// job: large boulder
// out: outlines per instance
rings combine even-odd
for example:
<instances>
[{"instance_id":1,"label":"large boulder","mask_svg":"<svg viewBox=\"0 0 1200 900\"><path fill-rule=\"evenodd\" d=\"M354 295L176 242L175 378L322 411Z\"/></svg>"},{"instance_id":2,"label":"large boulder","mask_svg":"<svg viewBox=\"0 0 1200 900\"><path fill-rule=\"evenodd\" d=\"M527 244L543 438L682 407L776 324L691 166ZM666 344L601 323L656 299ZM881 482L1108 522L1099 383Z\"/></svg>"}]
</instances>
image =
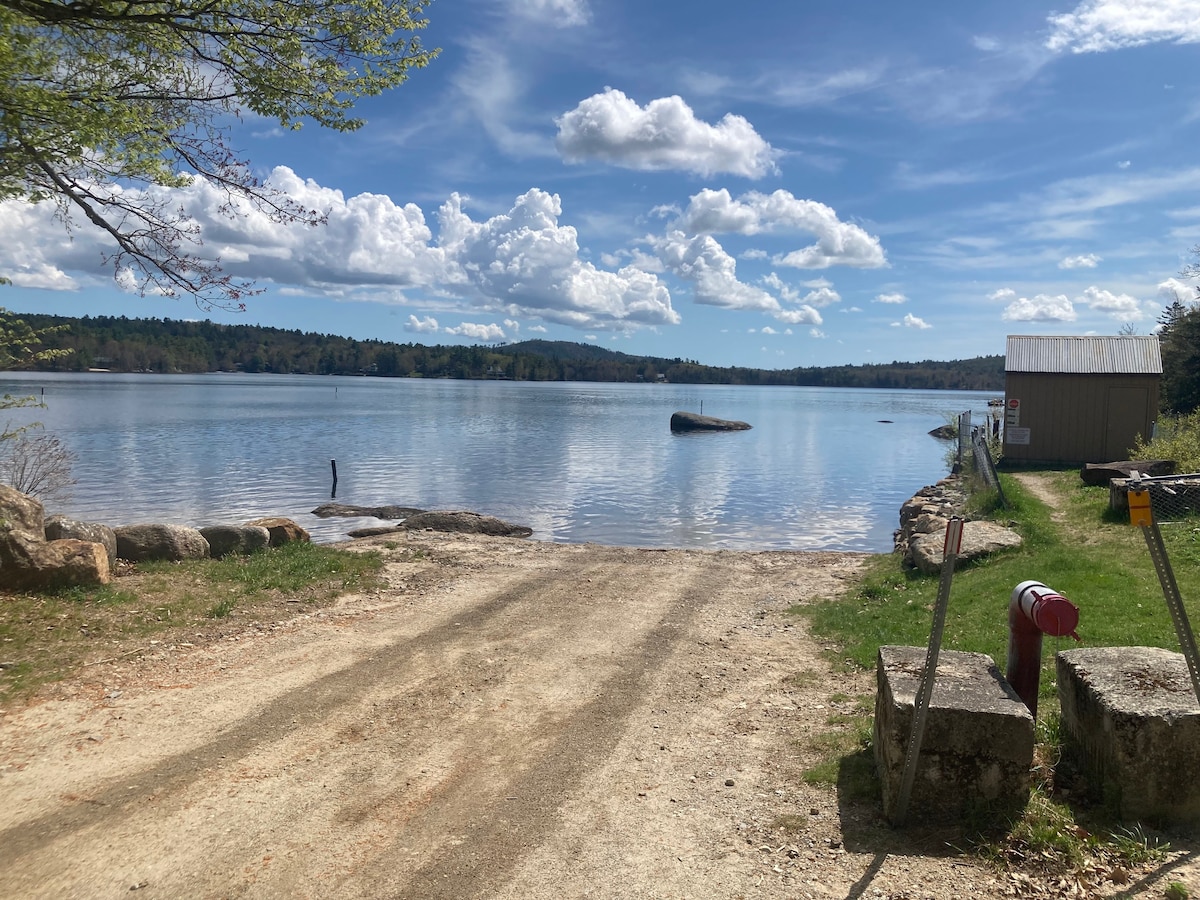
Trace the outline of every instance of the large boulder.
<instances>
[{"instance_id":1,"label":"large boulder","mask_svg":"<svg viewBox=\"0 0 1200 900\"><path fill-rule=\"evenodd\" d=\"M0 578L7 587L19 590L51 590L70 587L103 585L111 582L111 572L105 547L100 543L70 539L49 541L33 540L18 534L10 534L0 542Z\"/></svg>"},{"instance_id":2,"label":"large boulder","mask_svg":"<svg viewBox=\"0 0 1200 900\"><path fill-rule=\"evenodd\" d=\"M43 505L37 500L5 485L0 485L0 535L18 535L32 541L44 540L44 532L45 522Z\"/></svg>"},{"instance_id":3,"label":"large boulder","mask_svg":"<svg viewBox=\"0 0 1200 900\"><path fill-rule=\"evenodd\" d=\"M114 531L116 536L118 557L132 562L153 561L175 561L210 557L209 543L198 530L186 526L162 524L136 524L117 527Z\"/></svg>"},{"instance_id":4,"label":"large boulder","mask_svg":"<svg viewBox=\"0 0 1200 900\"><path fill-rule=\"evenodd\" d=\"M683 411L672 413L670 421L671 432L713 431L730 431L747 430L753 427L744 421L726 420Z\"/></svg>"},{"instance_id":5,"label":"large boulder","mask_svg":"<svg viewBox=\"0 0 1200 900\"><path fill-rule=\"evenodd\" d=\"M270 533L267 528L260 526L252 526L217 525L200 528L200 533L208 543L210 555L214 558L221 558L231 555L245 555L267 548L270 544Z\"/></svg>"},{"instance_id":6,"label":"large boulder","mask_svg":"<svg viewBox=\"0 0 1200 900\"><path fill-rule=\"evenodd\" d=\"M88 523L70 519L60 515L56 515L46 520L44 530L45 540L50 541L71 539L103 544L107 555L110 569L114 567L116 559L116 538L114 530L108 526L96 523Z\"/></svg>"},{"instance_id":7,"label":"large boulder","mask_svg":"<svg viewBox=\"0 0 1200 900\"><path fill-rule=\"evenodd\" d=\"M1022 542L1020 535L1010 529L985 521L964 522L960 550L955 562L956 569L979 558L1004 550L1018 548ZM944 526L940 529L925 533L915 533L908 542L913 566L927 575L941 572L944 558L945 531Z\"/></svg>"},{"instance_id":8,"label":"large boulder","mask_svg":"<svg viewBox=\"0 0 1200 900\"><path fill-rule=\"evenodd\" d=\"M248 526L259 526L267 529L270 535L269 543L272 548L295 542L307 543L311 541L309 533L302 527L294 521L285 517L267 517L244 523Z\"/></svg>"},{"instance_id":9,"label":"large boulder","mask_svg":"<svg viewBox=\"0 0 1200 900\"><path fill-rule=\"evenodd\" d=\"M447 532L468 533L502 536L527 537L533 533L531 528L505 522L497 518L467 511L434 511L412 516L404 520L400 527L409 530L430 530Z\"/></svg>"}]
</instances>

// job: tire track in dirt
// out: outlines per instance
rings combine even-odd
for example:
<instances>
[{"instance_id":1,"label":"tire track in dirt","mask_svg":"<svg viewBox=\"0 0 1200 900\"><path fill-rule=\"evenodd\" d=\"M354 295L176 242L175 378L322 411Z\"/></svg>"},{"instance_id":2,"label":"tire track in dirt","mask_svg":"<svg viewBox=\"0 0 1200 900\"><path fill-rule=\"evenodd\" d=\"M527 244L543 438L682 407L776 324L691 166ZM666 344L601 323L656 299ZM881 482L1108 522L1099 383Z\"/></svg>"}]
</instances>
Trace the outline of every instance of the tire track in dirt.
<instances>
[{"instance_id":1,"label":"tire track in dirt","mask_svg":"<svg viewBox=\"0 0 1200 900\"><path fill-rule=\"evenodd\" d=\"M607 756L623 735L623 724L649 692L650 684L674 651L707 597L700 586L708 581L707 572L696 572L684 585L675 580L676 598L615 663L616 674L597 689L597 696L554 725L551 734L531 735L531 743L504 746L504 752L487 760L469 759L431 805L420 827L425 832L462 835L425 865L397 879L395 850L374 860L371 870L374 875L389 873L385 879L371 878L347 892L356 895L386 895L397 899L487 897L506 881L510 870L555 827L559 805L592 767Z\"/></svg>"},{"instance_id":2,"label":"tire track in dirt","mask_svg":"<svg viewBox=\"0 0 1200 900\"><path fill-rule=\"evenodd\" d=\"M423 655L437 655L460 643L464 633L485 627L514 603L546 589L559 575L550 572L513 586L419 635L398 642L332 674L289 690L259 711L237 723L217 739L168 758L144 771L121 776L110 784L98 786L83 803L0 831L0 871L10 869L17 859L63 837L131 811L151 797L161 801L164 794L179 793L228 764L225 760L248 757L257 747L293 737L298 727L319 725L384 680L404 681L408 660Z\"/></svg>"},{"instance_id":3,"label":"tire track in dirt","mask_svg":"<svg viewBox=\"0 0 1200 900\"><path fill-rule=\"evenodd\" d=\"M310 759L323 756L312 777L339 776L344 784L333 796L349 795L324 830L296 822L290 842L293 850L322 841L340 866L353 861L343 858L350 837L366 838L367 850L358 859L378 875L377 857L391 845L379 826L403 818L407 827L433 837L420 856L437 851L439 861L424 864L427 883L464 866L464 851L441 847L456 820L477 832L470 845L480 848L478 823L492 821L487 868L515 848L509 813L546 828L559 797L636 700L641 685L671 648L671 639L654 615L642 625L652 630L602 662L609 678L594 685L594 697L572 714L567 707L545 711L523 727L538 732L518 744L502 733L512 726L477 711L504 703L494 698L511 690L521 674L514 657L554 657L557 648L575 647L565 661L595 653L588 640L612 628L612 610L600 605L580 606L574 585L588 583L591 596L604 595L618 582L628 587L627 552L616 551L621 565L608 558L584 567L558 555L555 569L505 585L419 634L395 642L346 667L287 691L216 738L166 758L157 764L101 784L53 812L22 821L0 833L0 885L50 888L36 873L64 853L102 865L112 852L89 844L118 840L126 844L140 832L172 829L178 814L214 797L233 780L256 781L254 756L272 745L290 746ZM175 866L187 871L193 862L226 854L245 856L256 838L254 825L231 841L218 839L190 852L175 848ZM369 749L377 751L364 780L378 783L381 775L423 781L416 801L398 796L415 792L392 788L392 797L361 789L363 763L350 761ZM403 761L427 759L434 743L458 756L440 782L431 786ZM268 880L299 885L312 864L297 852L294 872L278 864ZM689 613L697 597L680 597L678 584L665 593L677 597L668 609L670 619ZM476 695L475 712L456 707L451 681ZM390 708L395 735L362 718ZM296 809L320 818L329 800L296 803ZM671 570L649 568L640 582L675 578ZM500 673L483 664L507 651L511 663ZM494 799L481 820L480 803L500 790L519 801ZM529 756L560 761L530 768ZM439 734L439 727L454 717L453 735ZM229 865L213 876L226 880L238 866ZM381 735L384 741L355 741L363 734ZM334 835L338 826L351 833L347 838ZM563 696L550 696L561 708ZM503 773L514 773L508 787Z\"/></svg>"}]
</instances>

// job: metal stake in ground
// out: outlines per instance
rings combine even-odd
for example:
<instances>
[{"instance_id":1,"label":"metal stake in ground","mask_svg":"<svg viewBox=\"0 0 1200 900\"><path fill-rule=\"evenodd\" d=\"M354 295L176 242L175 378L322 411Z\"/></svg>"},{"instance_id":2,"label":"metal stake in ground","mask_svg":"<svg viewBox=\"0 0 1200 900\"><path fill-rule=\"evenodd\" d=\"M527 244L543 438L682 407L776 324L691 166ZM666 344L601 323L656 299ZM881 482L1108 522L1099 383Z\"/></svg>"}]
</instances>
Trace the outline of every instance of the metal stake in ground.
<instances>
[{"instance_id":1,"label":"metal stake in ground","mask_svg":"<svg viewBox=\"0 0 1200 900\"><path fill-rule=\"evenodd\" d=\"M1145 538L1182 651L1188 666L1193 687L1198 703L1200 703L1200 656L1159 527L1153 516L1149 491L1141 488L1140 477L1131 481L1127 496L1132 525L1140 527Z\"/></svg>"},{"instance_id":2,"label":"metal stake in ground","mask_svg":"<svg viewBox=\"0 0 1200 900\"><path fill-rule=\"evenodd\" d=\"M913 715L898 800L893 818L893 824L897 827L903 827L906 819L917 767L929 704L936 675L937 663L942 639L949 596L957 557L960 550L964 520L956 516L949 519L946 529L941 576L926 660L914 704Z\"/></svg>"}]
</instances>

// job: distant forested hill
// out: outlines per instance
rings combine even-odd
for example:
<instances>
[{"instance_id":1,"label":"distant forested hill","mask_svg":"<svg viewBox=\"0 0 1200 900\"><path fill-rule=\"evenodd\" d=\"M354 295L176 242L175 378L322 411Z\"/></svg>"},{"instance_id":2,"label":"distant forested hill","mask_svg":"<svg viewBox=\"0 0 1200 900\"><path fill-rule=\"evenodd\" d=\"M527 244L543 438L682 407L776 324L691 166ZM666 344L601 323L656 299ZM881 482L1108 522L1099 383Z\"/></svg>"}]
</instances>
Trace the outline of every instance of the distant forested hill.
<instances>
[{"instance_id":1,"label":"distant forested hill","mask_svg":"<svg viewBox=\"0 0 1200 900\"><path fill-rule=\"evenodd\" d=\"M523 380L692 383L941 389L1003 390L1005 361L1001 355L951 361L898 362L857 366L815 367L776 370L705 366L694 360L636 356L583 343L534 340L499 346L425 346L420 344L354 340L337 336L256 326L150 318L100 317L71 318L33 314L15 314L37 329L62 324L68 329L51 337L46 344L74 351L69 356L40 365L43 370L80 371L96 368L122 372L202 372L227 371L401 377L493 378Z\"/></svg>"}]
</instances>

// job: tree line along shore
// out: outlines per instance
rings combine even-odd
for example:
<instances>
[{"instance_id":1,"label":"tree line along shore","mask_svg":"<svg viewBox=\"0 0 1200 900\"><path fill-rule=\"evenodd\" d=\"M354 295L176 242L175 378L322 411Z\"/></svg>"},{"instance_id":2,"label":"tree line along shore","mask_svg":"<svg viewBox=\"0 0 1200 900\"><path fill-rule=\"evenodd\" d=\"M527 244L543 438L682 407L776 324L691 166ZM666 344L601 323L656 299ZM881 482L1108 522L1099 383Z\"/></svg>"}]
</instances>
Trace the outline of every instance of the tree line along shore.
<instances>
[{"instance_id":1,"label":"tree line along shore","mask_svg":"<svg viewBox=\"0 0 1200 900\"><path fill-rule=\"evenodd\" d=\"M552 381L643 382L965 390L1003 390L1005 357L999 355L949 361L931 361L782 369L707 366L690 359L637 356L581 343L535 340L503 345L445 346L372 340L360 341L340 336L267 327L165 319L92 316L77 318L35 314L16 314L35 330L54 329L41 337L43 347L70 351L64 355L35 362L26 368L39 371L86 371L100 369L116 372L189 373L226 372Z\"/></svg>"}]
</instances>

